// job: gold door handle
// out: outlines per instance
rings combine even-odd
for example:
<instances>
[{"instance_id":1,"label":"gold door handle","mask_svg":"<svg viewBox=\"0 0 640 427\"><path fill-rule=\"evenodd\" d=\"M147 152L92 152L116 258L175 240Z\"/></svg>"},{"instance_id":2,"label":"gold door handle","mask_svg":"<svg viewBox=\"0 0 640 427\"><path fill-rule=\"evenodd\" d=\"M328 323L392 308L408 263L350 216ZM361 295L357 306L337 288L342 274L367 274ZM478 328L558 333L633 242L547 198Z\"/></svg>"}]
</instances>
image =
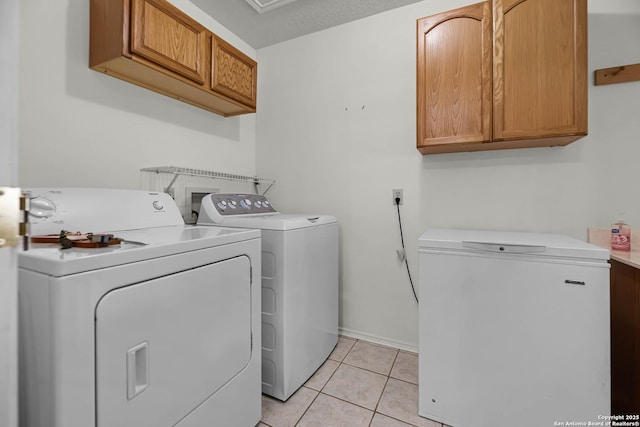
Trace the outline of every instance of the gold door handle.
<instances>
[{"instance_id":1,"label":"gold door handle","mask_svg":"<svg viewBox=\"0 0 640 427\"><path fill-rule=\"evenodd\" d=\"M28 195L21 192L19 188L7 187L0 187L0 248L16 246L22 237L24 251L28 249L29 238L28 215Z\"/></svg>"}]
</instances>

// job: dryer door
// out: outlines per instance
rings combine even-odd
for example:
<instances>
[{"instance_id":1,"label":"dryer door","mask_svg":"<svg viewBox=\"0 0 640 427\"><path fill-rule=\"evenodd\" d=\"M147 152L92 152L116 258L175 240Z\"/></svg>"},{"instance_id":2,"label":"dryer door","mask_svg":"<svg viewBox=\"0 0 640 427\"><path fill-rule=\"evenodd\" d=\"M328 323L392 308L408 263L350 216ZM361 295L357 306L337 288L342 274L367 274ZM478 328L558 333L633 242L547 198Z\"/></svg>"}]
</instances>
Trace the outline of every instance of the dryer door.
<instances>
[{"instance_id":1,"label":"dryer door","mask_svg":"<svg viewBox=\"0 0 640 427\"><path fill-rule=\"evenodd\" d=\"M251 322L250 261L245 255L111 291L102 298L96 309L96 390L98 427L119 426L153 427L174 425L236 375L248 364L252 353Z\"/></svg>"}]
</instances>

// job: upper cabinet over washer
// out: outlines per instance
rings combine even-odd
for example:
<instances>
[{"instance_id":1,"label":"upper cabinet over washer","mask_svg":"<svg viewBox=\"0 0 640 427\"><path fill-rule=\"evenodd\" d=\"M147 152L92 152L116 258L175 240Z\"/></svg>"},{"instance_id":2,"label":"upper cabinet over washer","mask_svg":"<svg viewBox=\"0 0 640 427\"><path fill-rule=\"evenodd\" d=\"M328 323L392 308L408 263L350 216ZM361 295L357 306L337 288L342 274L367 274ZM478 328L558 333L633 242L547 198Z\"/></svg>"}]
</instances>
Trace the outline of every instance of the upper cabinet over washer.
<instances>
[{"instance_id":1,"label":"upper cabinet over washer","mask_svg":"<svg viewBox=\"0 0 640 427\"><path fill-rule=\"evenodd\" d=\"M90 68L224 116L256 112L257 63L165 0L91 0Z\"/></svg>"},{"instance_id":2,"label":"upper cabinet over washer","mask_svg":"<svg viewBox=\"0 0 640 427\"><path fill-rule=\"evenodd\" d=\"M152 0L133 0L131 4L132 10L131 41L130 45L132 54L138 55L192 80L200 85L204 84L206 76L205 70L206 62L207 40L210 36L204 27L169 4Z\"/></svg>"},{"instance_id":3,"label":"upper cabinet over washer","mask_svg":"<svg viewBox=\"0 0 640 427\"><path fill-rule=\"evenodd\" d=\"M587 0L492 0L417 20L417 147L422 154L565 145L587 135Z\"/></svg>"}]
</instances>

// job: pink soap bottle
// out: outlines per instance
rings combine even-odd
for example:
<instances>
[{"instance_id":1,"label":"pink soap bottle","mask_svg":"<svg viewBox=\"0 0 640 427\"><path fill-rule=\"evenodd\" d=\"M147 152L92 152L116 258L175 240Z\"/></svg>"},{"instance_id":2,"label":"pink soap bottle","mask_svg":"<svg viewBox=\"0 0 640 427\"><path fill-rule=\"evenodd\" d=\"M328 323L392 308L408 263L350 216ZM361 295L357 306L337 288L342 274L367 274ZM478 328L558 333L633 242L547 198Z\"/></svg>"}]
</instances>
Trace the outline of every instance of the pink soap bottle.
<instances>
[{"instance_id":1,"label":"pink soap bottle","mask_svg":"<svg viewBox=\"0 0 640 427\"><path fill-rule=\"evenodd\" d=\"M631 251L631 231L630 227L621 220L620 220L611 226L611 247L613 250L626 251Z\"/></svg>"}]
</instances>

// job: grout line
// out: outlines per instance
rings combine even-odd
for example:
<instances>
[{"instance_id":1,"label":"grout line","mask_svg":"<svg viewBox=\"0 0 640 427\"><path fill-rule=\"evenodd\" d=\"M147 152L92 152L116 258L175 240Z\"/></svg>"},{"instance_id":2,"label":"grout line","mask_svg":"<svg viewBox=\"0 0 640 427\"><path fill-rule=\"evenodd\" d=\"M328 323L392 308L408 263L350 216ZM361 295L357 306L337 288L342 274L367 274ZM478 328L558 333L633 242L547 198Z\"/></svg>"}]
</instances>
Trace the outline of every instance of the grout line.
<instances>
[{"instance_id":1,"label":"grout line","mask_svg":"<svg viewBox=\"0 0 640 427\"><path fill-rule=\"evenodd\" d=\"M316 396L314 398L305 409L299 418L295 421L294 426L294 427L298 425L304 417L318 397L321 393L319 391ZM315 391L316 390L310 389L311 390ZM301 388L305 386L303 384L303 386Z\"/></svg>"},{"instance_id":2,"label":"grout line","mask_svg":"<svg viewBox=\"0 0 640 427\"><path fill-rule=\"evenodd\" d=\"M399 349L359 339L356 339L353 346L351 348L340 363L343 363L349 366L361 369L381 375L389 377L392 370L400 350ZM395 355L392 362L388 373L383 373L376 371L360 366L355 365L351 363L345 361L347 357L351 352L359 340L363 342L363 343L395 351Z\"/></svg>"},{"instance_id":3,"label":"grout line","mask_svg":"<svg viewBox=\"0 0 640 427\"><path fill-rule=\"evenodd\" d=\"M325 393L318 393L323 395L334 399L339 400L346 403L366 410L370 412L375 413L375 411L369 408L363 406L359 404L346 400L342 398Z\"/></svg>"},{"instance_id":4,"label":"grout line","mask_svg":"<svg viewBox=\"0 0 640 427\"><path fill-rule=\"evenodd\" d=\"M300 417L295 422L294 427L298 425L321 394L330 397L366 410L373 413L368 425L370 427L374 419L376 414L398 421L412 427L417 427L416 425L404 420L396 418L378 411L379 406L390 379L392 378L397 381L416 386L417 384L397 378L391 376L391 373L401 351L411 354L416 354L389 346L379 345L380 346L396 350L396 352L388 374L384 374L344 362L355 346L358 341L369 342L365 340L350 338L349 339L354 341L352 345L340 361L333 359L326 358L339 364L322 386L319 391L308 387L304 384L301 386L318 393L307 406ZM324 392L323 391L342 365L351 367L387 377L386 378L385 384L373 410L358 404L339 397L334 396ZM260 419L260 422L270 427L273 427ZM441 427L447 427L443 424L440 424ZM371 344L378 345L376 343Z\"/></svg>"},{"instance_id":5,"label":"grout line","mask_svg":"<svg viewBox=\"0 0 640 427\"><path fill-rule=\"evenodd\" d=\"M348 356L351 352L355 346L360 340L358 339L356 339L351 346L343 358L340 362L341 363L345 362L344 361Z\"/></svg>"},{"instance_id":6,"label":"grout line","mask_svg":"<svg viewBox=\"0 0 640 427\"><path fill-rule=\"evenodd\" d=\"M331 379L335 374L335 372L339 369L343 362L341 361L335 361L339 363L338 367L333 372L328 379L317 393L318 393L306 408L298 420L295 421L294 427L298 425L304 417L311 407L321 394L328 396L335 397L321 392L327 385ZM345 355L342 360L346 357L353 348L358 340L355 340L353 345L349 349L349 350ZM317 391L308 387L306 387L312 390ZM306 386L303 383L302 387ZM333 360L328 358L327 358L327 360ZM346 403L351 403L350 401ZM326 361L322 364L326 363Z\"/></svg>"},{"instance_id":7,"label":"grout line","mask_svg":"<svg viewBox=\"0 0 640 427\"><path fill-rule=\"evenodd\" d=\"M373 413L374 411L374 414L371 421L369 425L370 426L373 421L373 418L375 418L375 414L378 413L378 407L383 396L386 388L389 381L389 376L387 376L387 378L385 382L385 384L379 397L377 401Z\"/></svg>"},{"instance_id":8,"label":"grout line","mask_svg":"<svg viewBox=\"0 0 640 427\"><path fill-rule=\"evenodd\" d=\"M375 406L374 413L376 413L381 400L382 400L382 396L383 396L390 378L391 373L396 362L399 353L397 350L394 358L391 364L391 367L383 388L381 393Z\"/></svg>"},{"instance_id":9,"label":"grout line","mask_svg":"<svg viewBox=\"0 0 640 427\"><path fill-rule=\"evenodd\" d=\"M359 369L372 373L383 376L389 377L390 375L390 373L387 374L374 371L370 369L365 368L361 366L354 365L344 362L340 364L343 364L347 366Z\"/></svg>"},{"instance_id":10,"label":"grout line","mask_svg":"<svg viewBox=\"0 0 640 427\"><path fill-rule=\"evenodd\" d=\"M322 392L334 376L342 364L342 362L339 362L338 368L337 366L330 376L320 389L319 392L319 393L323 393ZM326 394L325 392L324 394Z\"/></svg>"}]
</instances>

